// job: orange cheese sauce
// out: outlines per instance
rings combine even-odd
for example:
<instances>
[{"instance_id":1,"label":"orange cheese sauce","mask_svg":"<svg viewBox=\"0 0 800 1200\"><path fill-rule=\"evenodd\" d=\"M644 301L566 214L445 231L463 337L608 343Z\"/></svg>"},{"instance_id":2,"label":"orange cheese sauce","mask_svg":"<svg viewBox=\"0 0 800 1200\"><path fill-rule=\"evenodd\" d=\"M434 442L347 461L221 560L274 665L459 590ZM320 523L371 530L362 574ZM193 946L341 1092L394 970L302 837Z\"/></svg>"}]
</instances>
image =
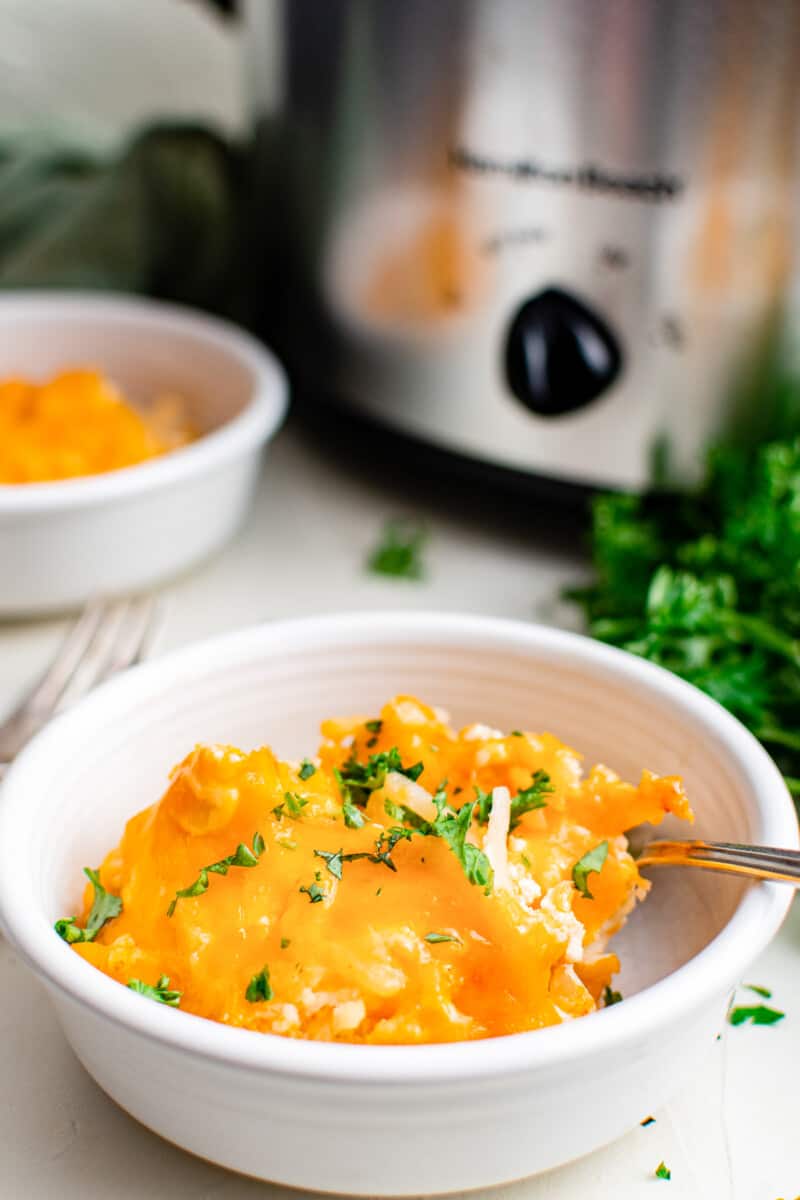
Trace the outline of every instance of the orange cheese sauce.
<instances>
[{"instance_id":1,"label":"orange cheese sauce","mask_svg":"<svg viewBox=\"0 0 800 1200\"><path fill-rule=\"evenodd\" d=\"M41 384L17 377L0 381L0 484L20 484L60 480L106 472L131 466L163 454L193 439L191 431L182 419L178 398L165 396L157 400L145 415L130 405L109 380L95 370L68 370Z\"/></svg>"},{"instance_id":2,"label":"orange cheese sauce","mask_svg":"<svg viewBox=\"0 0 800 1200\"><path fill-rule=\"evenodd\" d=\"M124 985L134 978L152 985L165 974L185 1011L233 1025L294 1037L367 1043L428 1043L483 1038L556 1024L595 1010L619 963L604 945L648 887L627 850L624 830L671 812L693 819L679 779L645 774L635 787L599 766L582 778L579 756L551 734L503 733L478 725L456 732L439 711L402 696L385 705L378 719L326 720L318 757L304 764L280 762L266 747L247 753L228 746L198 746L173 770L167 791L158 803L135 816L101 867L101 884L122 899L122 912L102 927L95 941L75 944L74 951ZM523 814L514 828L473 815L466 841L490 860L491 886L472 882L447 838L422 831L400 839L389 854L394 870L378 859L375 842L398 825L437 819L432 794L446 781L447 802L454 814L481 789L501 814L504 787L513 800L539 770L550 776L543 808ZM379 787L350 798L360 828L348 826L336 770L351 776L350 762L397 750L404 769L423 764L415 783L398 771L387 772ZM254 866L230 866L226 875L208 873L206 892L176 899L172 917L167 912L178 890L190 888L203 867L233 855L239 842L251 847L256 831L264 843ZM592 899L582 895L573 878L573 866L603 841L608 845L606 861L586 880ZM267 967L270 998L247 1000L248 984ZM370 854L374 857L329 864L314 851ZM85 924L93 894L88 887L81 924Z\"/></svg>"}]
</instances>

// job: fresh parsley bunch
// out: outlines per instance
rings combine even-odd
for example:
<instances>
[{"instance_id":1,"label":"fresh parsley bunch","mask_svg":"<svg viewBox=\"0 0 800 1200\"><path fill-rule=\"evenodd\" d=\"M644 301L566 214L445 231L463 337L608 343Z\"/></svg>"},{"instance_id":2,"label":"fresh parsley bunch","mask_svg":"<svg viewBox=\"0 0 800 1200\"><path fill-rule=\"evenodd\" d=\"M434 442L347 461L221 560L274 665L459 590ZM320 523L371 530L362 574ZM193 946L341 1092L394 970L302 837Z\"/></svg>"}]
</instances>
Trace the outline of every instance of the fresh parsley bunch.
<instances>
[{"instance_id":1,"label":"fresh parsley bunch","mask_svg":"<svg viewBox=\"0 0 800 1200\"><path fill-rule=\"evenodd\" d=\"M800 438L766 443L756 450L716 449L710 456L707 478L702 488L692 494L602 495L594 502L592 543L596 580L591 586L568 594L584 607L590 633L668 668L708 693L743 721L773 754L796 798L800 799Z\"/></svg>"}]
</instances>

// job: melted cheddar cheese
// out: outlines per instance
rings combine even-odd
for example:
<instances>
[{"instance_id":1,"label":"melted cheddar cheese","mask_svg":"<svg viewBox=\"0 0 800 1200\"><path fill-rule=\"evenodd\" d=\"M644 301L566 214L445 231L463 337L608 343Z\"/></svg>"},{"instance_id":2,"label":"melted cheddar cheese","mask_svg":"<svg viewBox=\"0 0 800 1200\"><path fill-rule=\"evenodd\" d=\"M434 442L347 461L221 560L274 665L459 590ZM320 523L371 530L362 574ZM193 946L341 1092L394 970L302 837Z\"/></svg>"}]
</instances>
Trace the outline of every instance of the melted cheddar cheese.
<instances>
[{"instance_id":1,"label":"melted cheddar cheese","mask_svg":"<svg viewBox=\"0 0 800 1200\"><path fill-rule=\"evenodd\" d=\"M191 433L180 418L180 403L175 397L161 396L144 415L131 406L108 379L95 370L70 370L40 384L17 377L0 381L0 484L20 484L60 480L106 472L134 465L165 453L191 440Z\"/></svg>"},{"instance_id":2,"label":"melted cheddar cheese","mask_svg":"<svg viewBox=\"0 0 800 1200\"><path fill-rule=\"evenodd\" d=\"M318 757L313 762L283 763L266 747L247 753L228 746L198 746L174 769L162 800L134 817L99 871L103 887L122 899L122 912L103 926L95 940L77 943L74 951L123 984L168 976L184 1010L233 1025L300 1038L373 1043L430 1043L495 1036L552 1025L593 1011L619 964L605 943L648 887L627 850L624 830L670 812L693 819L679 779L644 774L636 787L601 766L582 776L579 756L551 734L503 733L478 725L454 732L443 713L409 697L399 697L385 706L378 719L327 720ZM491 813L483 823L476 803L460 851L434 830L438 812L449 831L477 795L492 796ZM586 895L577 887L573 867L602 842L608 849L601 868L587 876ZM543 806L514 818L514 800L538 778ZM190 894L203 869L233 856L241 842L252 862L205 873L205 889ZM373 778L359 788L353 763L370 766ZM269 983L255 998L250 984L259 975ZM82 918L86 921L93 896L88 888Z\"/></svg>"}]
</instances>

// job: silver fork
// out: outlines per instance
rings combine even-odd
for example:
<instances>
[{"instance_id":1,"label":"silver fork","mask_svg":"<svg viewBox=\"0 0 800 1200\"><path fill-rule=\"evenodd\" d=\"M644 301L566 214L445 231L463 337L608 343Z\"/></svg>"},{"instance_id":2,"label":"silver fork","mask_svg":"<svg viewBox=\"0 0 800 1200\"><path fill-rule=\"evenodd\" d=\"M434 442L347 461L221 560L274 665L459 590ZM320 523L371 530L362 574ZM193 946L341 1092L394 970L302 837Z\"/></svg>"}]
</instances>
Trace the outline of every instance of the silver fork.
<instances>
[{"instance_id":1,"label":"silver fork","mask_svg":"<svg viewBox=\"0 0 800 1200\"><path fill-rule=\"evenodd\" d=\"M0 725L0 778L9 763L46 722L113 674L140 661L146 654L155 624L156 604L152 597L146 595L130 599L110 600L99 598L90 601L65 638L48 670L18 706Z\"/></svg>"}]
</instances>

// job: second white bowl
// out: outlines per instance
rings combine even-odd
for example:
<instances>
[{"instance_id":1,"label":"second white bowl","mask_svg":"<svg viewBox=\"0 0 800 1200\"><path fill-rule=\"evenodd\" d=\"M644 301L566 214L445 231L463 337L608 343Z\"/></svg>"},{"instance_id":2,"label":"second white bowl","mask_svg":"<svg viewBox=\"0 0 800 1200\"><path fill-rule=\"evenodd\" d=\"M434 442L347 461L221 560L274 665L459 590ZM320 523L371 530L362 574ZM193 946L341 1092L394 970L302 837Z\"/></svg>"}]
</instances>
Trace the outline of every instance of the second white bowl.
<instances>
[{"instance_id":1,"label":"second white bowl","mask_svg":"<svg viewBox=\"0 0 800 1200\"><path fill-rule=\"evenodd\" d=\"M200 313L154 301L95 294L57 293L9 293L0 297L0 376L19 374L37 380L78 365L102 369L133 400L147 401L169 392L184 398L189 419L202 436L184 448L130 468L57 482L0 486L0 616L28 615L77 607L95 593L119 593L146 588L184 570L222 545L240 525L252 497L263 447L279 428L288 405L285 373L268 350L235 326Z\"/></svg>"}]
</instances>

